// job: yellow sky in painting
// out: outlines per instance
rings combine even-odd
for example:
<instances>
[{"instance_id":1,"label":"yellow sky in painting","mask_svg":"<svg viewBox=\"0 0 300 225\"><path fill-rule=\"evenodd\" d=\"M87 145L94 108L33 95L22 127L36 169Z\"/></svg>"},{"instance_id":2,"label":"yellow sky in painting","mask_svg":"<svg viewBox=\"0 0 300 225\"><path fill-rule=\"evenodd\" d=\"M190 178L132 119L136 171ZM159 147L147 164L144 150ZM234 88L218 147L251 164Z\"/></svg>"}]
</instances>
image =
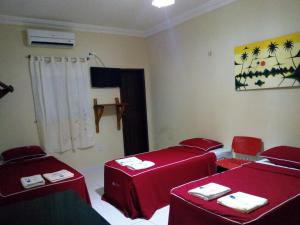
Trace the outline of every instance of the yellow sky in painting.
<instances>
[{"instance_id":1,"label":"yellow sky in painting","mask_svg":"<svg viewBox=\"0 0 300 225\"><path fill-rule=\"evenodd\" d=\"M245 51L245 47L248 47L248 50L252 51L252 49L256 47L260 47L263 50L267 48L271 41L274 42L275 42L280 45L281 45L287 40L292 40L296 45L296 43L300 43L300 32L296 32L298 33L295 33L278 37L264 40L265 41L260 41L236 47L234 50L235 55L239 55L243 53L243 52L247 52L247 48Z\"/></svg>"}]
</instances>

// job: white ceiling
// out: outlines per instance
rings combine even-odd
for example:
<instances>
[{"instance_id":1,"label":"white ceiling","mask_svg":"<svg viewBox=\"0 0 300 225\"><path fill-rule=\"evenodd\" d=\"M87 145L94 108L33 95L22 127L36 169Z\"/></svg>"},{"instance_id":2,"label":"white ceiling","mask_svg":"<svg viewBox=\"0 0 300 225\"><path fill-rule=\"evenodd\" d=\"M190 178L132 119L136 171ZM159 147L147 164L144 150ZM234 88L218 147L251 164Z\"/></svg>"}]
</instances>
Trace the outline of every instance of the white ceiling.
<instances>
[{"instance_id":1,"label":"white ceiling","mask_svg":"<svg viewBox=\"0 0 300 225\"><path fill-rule=\"evenodd\" d=\"M0 22L5 23L22 23L53 26L63 26L71 28L78 27L84 27L81 25L93 25L92 28L106 29L106 31L117 31L140 36L147 36L182 22L195 16L217 8L235 1L233 0L175 0L175 5L164 8L156 8L151 5L152 0L0 0Z\"/></svg>"}]
</instances>

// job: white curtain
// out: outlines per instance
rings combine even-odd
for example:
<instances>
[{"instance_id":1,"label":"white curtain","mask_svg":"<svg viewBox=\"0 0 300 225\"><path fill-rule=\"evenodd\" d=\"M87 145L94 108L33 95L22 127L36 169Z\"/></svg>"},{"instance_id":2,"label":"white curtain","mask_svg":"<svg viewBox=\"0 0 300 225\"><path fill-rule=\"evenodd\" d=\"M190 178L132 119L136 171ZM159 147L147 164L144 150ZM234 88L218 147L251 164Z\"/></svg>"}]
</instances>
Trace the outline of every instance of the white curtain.
<instances>
[{"instance_id":1,"label":"white curtain","mask_svg":"<svg viewBox=\"0 0 300 225\"><path fill-rule=\"evenodd\" d=\"M35 107L37 124L41 143L48 152L62 152L73 149L73 150L87 148L94 145L94 129L90 102L89 91L88 63L86 59L65 57L50 57L32 56L29 63Z\"/></svg>"}]
</instances>

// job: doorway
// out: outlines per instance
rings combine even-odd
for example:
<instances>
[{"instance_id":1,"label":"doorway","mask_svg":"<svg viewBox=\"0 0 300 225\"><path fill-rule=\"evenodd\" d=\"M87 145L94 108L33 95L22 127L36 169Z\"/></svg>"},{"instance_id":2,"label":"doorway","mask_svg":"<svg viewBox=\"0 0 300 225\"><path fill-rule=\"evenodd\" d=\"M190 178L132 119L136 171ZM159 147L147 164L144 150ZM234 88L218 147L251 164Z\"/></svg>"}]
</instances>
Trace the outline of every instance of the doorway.
<instances>
[{"instance_id":1,"label":"doorway","mask_svg":"<svg viewBox=\"0 0 300 225\"><path fill-rule=\"evenodd\" d=\"M122 118L123 126L124 152L125 156L131 155L135 154L149 151L148 131L146 101L145 86L144 69L121 69L121 85L120 87L121 101L127 104L125 107L125 111Z\"/></svg>"},{"instance_id":2,"label":"doorway","mask_svg":"<svg viewBox=\"0 0 300 225\"><path fill-rule=\"evenodd\" d=\"M126 156L149 151L148 132L146 102L144 69L125 69L101 67L91 67L91 85L96 88L115 87L120 87L121 102L126 104L124 113L122 118L123 128L124 154Z\"/></svg>"}]
</instances>

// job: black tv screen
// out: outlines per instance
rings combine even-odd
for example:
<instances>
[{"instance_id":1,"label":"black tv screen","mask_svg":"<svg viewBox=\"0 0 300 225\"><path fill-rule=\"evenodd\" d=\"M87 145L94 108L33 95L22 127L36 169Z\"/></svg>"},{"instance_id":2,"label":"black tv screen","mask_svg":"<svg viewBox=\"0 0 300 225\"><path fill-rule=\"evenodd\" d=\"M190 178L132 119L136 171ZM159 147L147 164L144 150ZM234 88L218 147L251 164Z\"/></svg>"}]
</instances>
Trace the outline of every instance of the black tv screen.
<instances>
[{"instance_id":1,"label":"black tv screen","mask_svg":"<svg viewBox=\"0 0 300 225\"><path fill-rule=\"evenodd\" d=\"M91 81L91 86L96 88L99 87L120 87L121 85L121 75L120 71L122 71L118 68L91 67L90 69Z\"/></svg>"}]
</instances>

